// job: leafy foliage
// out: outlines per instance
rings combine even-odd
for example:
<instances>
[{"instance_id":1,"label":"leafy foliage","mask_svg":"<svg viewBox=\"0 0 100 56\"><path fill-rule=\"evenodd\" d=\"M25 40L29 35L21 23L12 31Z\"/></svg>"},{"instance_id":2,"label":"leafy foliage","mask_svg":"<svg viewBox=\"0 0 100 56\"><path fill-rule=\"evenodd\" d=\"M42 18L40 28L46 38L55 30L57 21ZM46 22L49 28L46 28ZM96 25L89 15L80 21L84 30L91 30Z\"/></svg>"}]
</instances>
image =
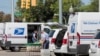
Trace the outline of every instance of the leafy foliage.
<instances>
[{"instance_id":1,"label":"leafy foliage","mask_svg":"<svg viewBox=\"0 0 100 56\"><path fill-rule=\"evenodd\" d=\"M4 13L3 11L0 11L0 21L4 20L3 19Z\"/></svg>"},{"instance_id":2,"label":"leafy foliage","mask_svg":"<svg viewBox=\"0 0 100 56\"><path fill-rule=\"evenodd\" d=\"M34 7L30 6L32 7L29 9L21 9L20 7L21 3L20 5L21 1L19 0L18 0L17 4L18 8L18 10L20 10L23 15L21 16L25 18L26 18L27 21L42 22L47 22L50 18L51 20L54 14L54 7L53 9L52 4L56 4L54 3L58 0L46 0L44 5L42 2L41 4L41 0L40 1L38 5ZM52 8L51 9L51 7L52 7Z\"/></svg>"},{"instance_id":3,"label":"leafy foliage","mask_svg":"<svg viewBox=\"0 0 100 56\"><path fill-rule=\"evenodd\" d=\"M38 2L37 6L33 7L32 7L29 9L24 9L20 8L21 4L21 0L18 0L17 5L17 10L19 10L22 14L21 18L26 18L26 19L29 23L30 21L35 22L46 22L53 19L54 15L54 14L58 14L59 12L59 8L58 1L60 0L45 0L45 2L43 5L43 0L38 0ZM63 22L64 20L68 21L68 15L69 9L71 5L74 7L74 11L76 12L80 11L84 12L85 10L85 12L98 11L98 1L100 0L91 0L91 3L87 5L84 5L81 0L62 0L62 4L63 8L62 6L63 12ZM56 19L53 20L58 20L57 16Z\"/></svg>"},{"instance_id":4,"label":"leafy foliage","mask_svg":"<svg viewBox=\"0 0 100 56\"><path fill-rule=\"evenodd\" d=\"M91 3L87 5L82 6L80 9L81 11L90 12L98 12L99 2L99 0L91 0Z\"/></svg>"}]
</instances>

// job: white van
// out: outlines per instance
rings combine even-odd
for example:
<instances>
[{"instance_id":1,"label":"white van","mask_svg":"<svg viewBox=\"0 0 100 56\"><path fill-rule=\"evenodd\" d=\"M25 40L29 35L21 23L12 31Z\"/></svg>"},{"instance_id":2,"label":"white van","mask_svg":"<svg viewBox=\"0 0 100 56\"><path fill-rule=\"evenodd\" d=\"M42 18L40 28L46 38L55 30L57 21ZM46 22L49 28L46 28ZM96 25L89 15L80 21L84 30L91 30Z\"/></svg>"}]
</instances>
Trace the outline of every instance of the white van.
<instances>
[{"instance_id":1,"label":"white van","mask_svg":"<svg viewBox=\"0 0 100 56\"><path fill-rule=\"evenodd\" d=\"M5 48L3 46L3 41L2 43L3 40L5 27L5 23L0 23L0 43L1 49L5 50Z\"/></svg>"},{"instance_id":2,"label":"white van","mask_svg":"<svg viewBox=\"0 0 100 56\"><path fill-rule=\"evenodd\" d=\"M4 46L6 47L10 47L11 52L12 51L16 51L16 49L19 51L21 47L26 47L26 44L31 43L32 43L32 32L35 30L37 30L39 33L42 33L38 31L45 30L48 32L50 31L50 27L47 26L46 27L44 23L23 23L19 22L21 23L17 22L14 22L10 23L12 22L8 22L6 23L5 24L5 35L6 35L4 39ZM38 36L38 41L40 37L40 34Z\"/></svg>"},{"instance_id":3,"label":"white van","mask_svg":"<svg viewBox=\"0 0 100 56\"><path fill-rule=\"evenodd\" d=\"M77 12L79 13L72 14L70 15L68 25L69 25L68 28L69 35L67 36L69 36L68 39L69 39L68 52L74 54L85 54L83 55L88 54L90 46L89 43L90 45L91 39L92 39L94 34L97 29L100 29L100 13L98 12Z\"/></svg>"}]
</instances>

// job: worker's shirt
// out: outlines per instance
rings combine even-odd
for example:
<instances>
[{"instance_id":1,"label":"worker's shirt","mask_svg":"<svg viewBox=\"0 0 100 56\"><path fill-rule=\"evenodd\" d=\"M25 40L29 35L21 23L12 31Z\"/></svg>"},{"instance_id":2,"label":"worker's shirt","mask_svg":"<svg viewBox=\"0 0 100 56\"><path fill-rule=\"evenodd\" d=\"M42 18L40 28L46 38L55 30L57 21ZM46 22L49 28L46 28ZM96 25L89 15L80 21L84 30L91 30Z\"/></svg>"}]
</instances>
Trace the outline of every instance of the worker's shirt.
<instances>
[{"instance_id":1,"label":"worker's shirt","mask_svg":"<svg viewBox=\"0 0 100 56\"><path fill-rule=\"evenodd\" d=\"M37 33L33 33L33 38L37 39Z\"/></svg>"},{"instance_id":2,"label":"worker's shirt","mask_svg":"<svg viewBox=\"0 0 100 56\"><path fill-rule=\"evenodd\" d=\"M45 32L44 32L41 34L41 38L45 40L49 40L49 37L47 33Z\"/></svg>"}]
</instances>

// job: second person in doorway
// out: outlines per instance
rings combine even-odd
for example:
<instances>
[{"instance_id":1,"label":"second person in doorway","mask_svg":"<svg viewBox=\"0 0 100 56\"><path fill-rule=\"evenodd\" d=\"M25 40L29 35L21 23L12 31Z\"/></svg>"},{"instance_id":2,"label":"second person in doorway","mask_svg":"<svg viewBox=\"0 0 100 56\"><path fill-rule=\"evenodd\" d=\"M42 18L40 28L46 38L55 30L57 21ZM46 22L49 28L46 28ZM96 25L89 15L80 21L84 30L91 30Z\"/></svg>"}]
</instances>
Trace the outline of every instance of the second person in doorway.
<instances>
[{"instance_id":1,"label":"second person in doorway","mask_svg":"<svg viewBox=\"0 0 100 56\"><path fill-rule=\"evenodd\" d=\"M32 32L34 33L31 35L33 35L32 38L33 43L37 41L37 37L38 31L36 30Z\"/></svg>"}]
</instances>

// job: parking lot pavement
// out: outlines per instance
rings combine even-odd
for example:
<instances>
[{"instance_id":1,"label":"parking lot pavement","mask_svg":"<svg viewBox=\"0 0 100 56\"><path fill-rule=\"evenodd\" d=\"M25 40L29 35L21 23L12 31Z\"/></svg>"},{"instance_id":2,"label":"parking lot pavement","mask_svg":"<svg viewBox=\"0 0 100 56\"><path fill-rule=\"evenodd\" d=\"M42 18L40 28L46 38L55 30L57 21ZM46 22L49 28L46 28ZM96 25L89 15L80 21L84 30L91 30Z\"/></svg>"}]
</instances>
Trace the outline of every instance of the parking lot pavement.
<instances>
[{"instance_id":1,"label":"parking lot pavement","mask_svg":"<svg viewBox=\"0 0 100 56\"><path fill-rule=\"evenodd\" d=\"M12 52L9 50L2 50L0 47L0 56L40 56L40 52L26 52L26 50L24 49L19 52Z\"/></svg>"},{"instance_id":2,"label":"parking lot pavement","mask_svg":"<svg viewBox=\"0 0 100 56\"><path fill-rule=\"evenodd\" d=\"M100 56L100 49L97 49L96 53L90 53L89 56Z\"/></svg>"},{"instance_id":3,"label":"parking lot pavement","mask_svg":"<svg viewBox=\"0 0 100 56\"><path fill-rule=\"evenodd\" d=\"M4 50L0 49L0 56L41 56L40 52L27 52L25 51L27 50L23 49L19 52L12 52L9 50ZM53 52L51 52L51 56L55 56ZM97 56L92 54L90 55L88 56ZM78 55L81 56L86 56L84 55Z\"/></svg>"},{"instance_id":4,"label":"parking lot pavement","mask_svg":"<svg viewBox=\"0 0 100 56\"><path fill-rule=\"evenodd\" d=\"M40 53L41 52L27 52L22 50L21 52L11 52L8 50L0 50L0 56L41 56ZM51 56L55 56L52 52L51 55ZM84 55L79 55L82 56L86 56Z\"/></svg>"},{"instance_id":5,"label":"parking lot pavement","mask_svg":"<svg viewBox=\"0 0 100 56\"><path fill-rule=\"evenodd\" d=\"M0 50L0 56L40 56L40 52L23 52L25 51L17 52L11 52L7 50L6 51L2 50L1 52Z\"/></svg>"},{"instance_id":6,"label":"parking lot pavement","mask_svg":"<svg viewBox=\"0 0 100 56\"><path fill-rule=\"evenodd\" d=\"M12 52L9 50L4 50L0 49L0 56L41 56L40 53L41 52L26 52L26 50L24 49L19 52ZM51 55L51 56L55 56L52 52Z\"/></svg>"}]
</instances>

